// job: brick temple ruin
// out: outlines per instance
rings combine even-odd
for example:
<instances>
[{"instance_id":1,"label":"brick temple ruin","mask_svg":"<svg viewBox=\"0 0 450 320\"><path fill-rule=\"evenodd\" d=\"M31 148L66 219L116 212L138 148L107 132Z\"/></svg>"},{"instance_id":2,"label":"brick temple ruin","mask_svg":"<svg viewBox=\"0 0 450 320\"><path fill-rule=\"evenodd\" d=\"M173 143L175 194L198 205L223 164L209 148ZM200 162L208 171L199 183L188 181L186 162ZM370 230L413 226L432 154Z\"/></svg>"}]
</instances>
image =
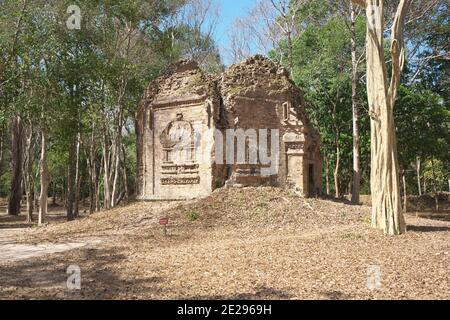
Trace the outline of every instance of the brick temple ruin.
<instances>
[{"instance_id":1,"label":"brick temple ruin","mask_svg":"<svg viewBox=\"0 0 450 320\"><path fill-rule=\"evenodd\" d=\"M263 56L255 56L229 68L223 74L214 77L204 74L195 62L183 60L173 66L162 76L151 82L142 99L137 115L138 153L138 200L176 200L206 197L217 188L228 186L244 187L249 186L274 186L294 189L307 198L321 193L322 171L319 134L312 126L304 110L305 105L301 91L290 79L287 71ZM265 153L272 159L270 163L263 161ZM237 149L240 144L244 145L242 155ZM256 149L263 148L264 152Z\"/></svg>"}]
</instances>

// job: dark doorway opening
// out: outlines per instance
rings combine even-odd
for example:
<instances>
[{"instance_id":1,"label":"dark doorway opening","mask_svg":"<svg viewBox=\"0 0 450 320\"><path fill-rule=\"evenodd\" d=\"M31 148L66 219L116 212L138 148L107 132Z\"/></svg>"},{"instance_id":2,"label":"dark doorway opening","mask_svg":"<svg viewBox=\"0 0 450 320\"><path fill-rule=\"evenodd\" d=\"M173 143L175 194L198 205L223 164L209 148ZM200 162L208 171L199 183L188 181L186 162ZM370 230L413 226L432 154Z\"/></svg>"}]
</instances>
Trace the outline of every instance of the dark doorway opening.
<instances>
[{"instance_id":1,"label":"dark doorway opening","mask_svg":"<svg viewBox=\"0 0 450 320\"><path fill-rule=\"evenodd\" d=\"M315 184L315 171L314 164L309 164L308 177L308 192L310 197L312 197L316 195Z\"/></svg>"}]
</instances>

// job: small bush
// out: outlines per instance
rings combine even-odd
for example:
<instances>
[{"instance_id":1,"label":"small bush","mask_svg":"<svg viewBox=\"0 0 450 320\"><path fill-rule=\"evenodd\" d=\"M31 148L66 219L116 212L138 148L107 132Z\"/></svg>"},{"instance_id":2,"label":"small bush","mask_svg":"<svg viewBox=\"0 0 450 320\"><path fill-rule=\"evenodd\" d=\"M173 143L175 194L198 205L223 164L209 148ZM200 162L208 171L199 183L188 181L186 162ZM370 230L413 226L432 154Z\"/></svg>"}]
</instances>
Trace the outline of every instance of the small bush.
<instances>
[{"instance_id":1,"label":"small bush","mask_svg":"<svg viewBox=\"0 0 450 320\"><path fill-rule=\"evenodd\" d=\"M187 217L190 221L195 221L199 219L199 214L196 210L192 210L188 212Z\"/></svg>"}]
</instances>

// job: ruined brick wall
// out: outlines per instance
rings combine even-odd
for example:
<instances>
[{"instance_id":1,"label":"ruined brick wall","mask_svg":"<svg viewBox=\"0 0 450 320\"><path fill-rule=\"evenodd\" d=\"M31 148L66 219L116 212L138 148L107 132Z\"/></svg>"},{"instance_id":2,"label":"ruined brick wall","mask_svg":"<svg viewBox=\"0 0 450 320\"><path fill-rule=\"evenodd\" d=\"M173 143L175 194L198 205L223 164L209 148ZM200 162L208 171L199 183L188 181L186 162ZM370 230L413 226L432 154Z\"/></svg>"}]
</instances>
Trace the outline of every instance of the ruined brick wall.
<instances>
[{"instance_id":1,"label":"ruined brick wall","mask_svg":"<svg viewBox=\"0 0 450 320\"><path fill-rule=\"evenodd\" d=\"M301 92L290 79L287 71L262 56L254 56L237 65L232 66L223 74L220 86L221 94L223 98L228 119L229 127L236 129L278 129L280 133L279 138L280 151L277 176L269 178L259 176L259 170L248 166L235 165L232 170L234 174L232 178L237 184L252 185L262 185L266 184L297 188L304 196L317 194L321 188L321 178L320 139L316 130L312 127L304 109L305 104ZM313 167L314 177L308 177L311 164ZM310 186L314 180L314 186Z\"/></svg>"},{"instance_id":2,"label":"ruined brick wall","mask_svg":"<svg viewBox=\"0 0 450 320\"><path fill-rule=\"evenodd\" d=\"M320 139L318 133L311 125L304 111L304 103L301 92L289 78L288 72L264 57L256 56L231 67L218 77L205 76L194 62L182 61L172 67L162 76L150 84L141 103L137 117L138 147L138 197L142 199L171 199L194 198L208 195L214 189L223 185L248 186L270 185L294 188L306 196L316 195L321 188L321 178ZM276 160L277 171L268 175L260 175L267 166L258 161L254 163L238 163L236 158L229 164L215 152L218 145L217 137L210 134L216 130L222 131L224 147L228 129L257 132L258 142L262 137L259 130L277 130L279 134L277 141L279 149ZM201 161L171 148L179 134L196 131L202 137L192 149L202 157ZM179 154L187 163L171 161L175 154ZM269 137L263 137L268 140L268 148L272 142ZM223 157L226 157L227 150L223 150Z\"/></svg>"},{"instance_id":3,"label":"ruined brick wall","mask_svg":"<svg viewBox=\"0 0 450 320\"><path fill-rule=\"evenodd\" d=\"M196 63L188 61L181 61L169 69L166 74L152 82L146 92L138 113L138 197L142 199L181 199L205 196L212 192L214 170L212 160L212 151L214 147L214 138L203 133L214 128L219 116L219 108L220 100L215 83L205 76ZM201 145L195 145L195 134L202 134Z\"/></svg>"}]
</instances>

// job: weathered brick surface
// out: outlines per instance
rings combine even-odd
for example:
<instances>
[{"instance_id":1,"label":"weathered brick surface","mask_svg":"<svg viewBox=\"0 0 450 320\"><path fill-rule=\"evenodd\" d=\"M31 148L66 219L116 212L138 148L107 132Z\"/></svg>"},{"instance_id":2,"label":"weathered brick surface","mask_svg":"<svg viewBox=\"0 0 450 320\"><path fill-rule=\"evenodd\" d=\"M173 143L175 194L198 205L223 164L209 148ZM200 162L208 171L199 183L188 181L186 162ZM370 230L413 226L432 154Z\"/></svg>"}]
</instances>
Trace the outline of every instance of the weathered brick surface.
<instances>
[{"instance_id":1,"label":"weathered brick surface","mask_svg":"<svg viewBox=\"0 0 450 320\"><path fill-rule=\"evenodd\" d=\"M219 77L211 77L204 75L195 62L181 61L172 67L162 76L151 83L146 91L138 112L138 198L143 199L187 199L208 196L216 187L229 186L249 186L268 185L294 188L306 196L312 196L320 192L322 171L320 153L320 140L318 132L312 127L304 111L304 103L301 92L289 78L288 72L264 57L255 56L237 65L233 65ZM226 163L226 149L224 149L224 164L219 163L215 148L220 145L218 138L214 133L216 129L221 131L226 143L226 129L255 130L258 142L262 141L259 129L279 130L279 153L276 160L277 170L270 176L260 175L266 166L261 165L259 157L257 163ZM251 145L251 137L246 142Z\"/></svg>"}]
</instances>

